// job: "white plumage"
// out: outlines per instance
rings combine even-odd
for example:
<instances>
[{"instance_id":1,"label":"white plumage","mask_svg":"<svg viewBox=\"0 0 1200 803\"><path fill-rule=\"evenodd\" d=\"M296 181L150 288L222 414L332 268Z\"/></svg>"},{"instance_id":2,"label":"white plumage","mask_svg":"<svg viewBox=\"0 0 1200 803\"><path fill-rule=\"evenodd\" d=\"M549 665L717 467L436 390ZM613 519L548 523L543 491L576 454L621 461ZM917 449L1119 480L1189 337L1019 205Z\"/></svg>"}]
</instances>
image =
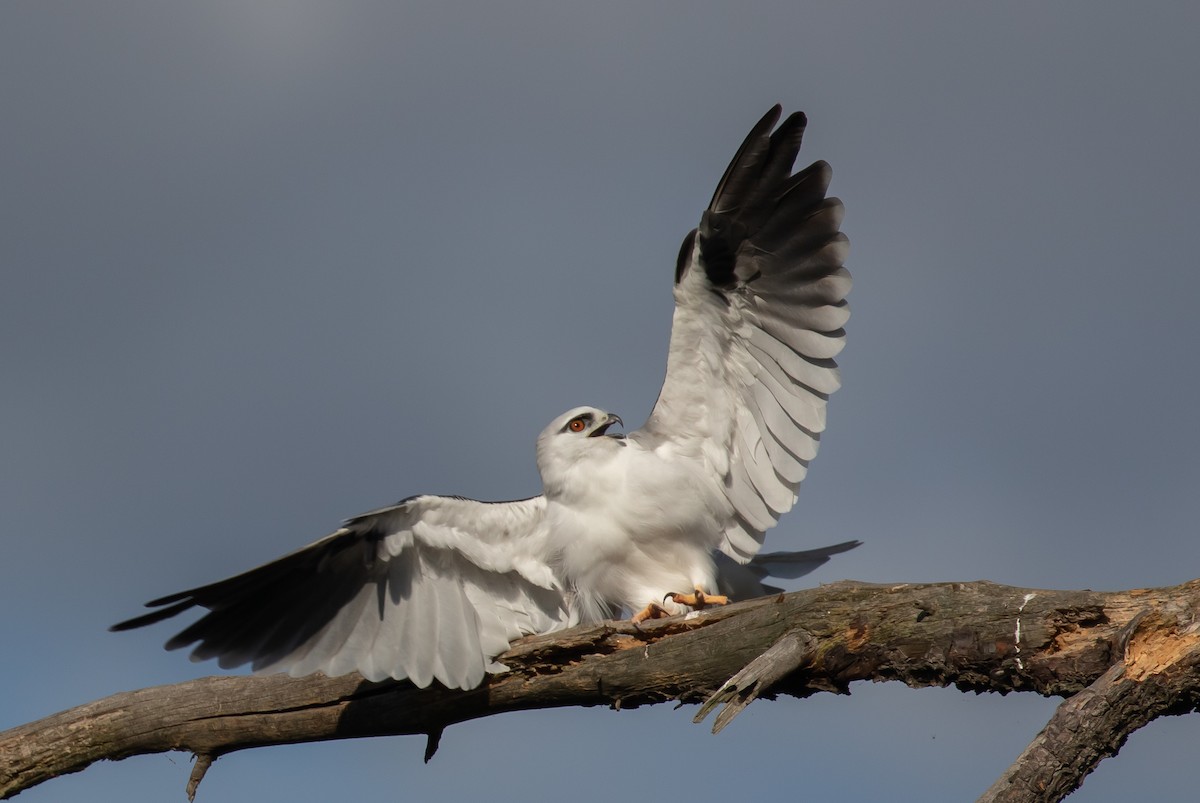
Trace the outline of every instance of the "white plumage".
<instances>
[{"instance_id":1,"label":"white plumage","mask_svg":"<svg viewBox=\"0 0 1200 803\"><path fill-rule=\"evenodd\" d=\"M746 596L768 591L765 576L797 577L857 542L803 552L756 556L766 531L792 507L825 426L825 401L839 384L834 358L843 346L849 287L841 202L824 197L831 171L822 161L792 175L806 120L797 112L772 132L781 112L777 105L755 126L728 167L698 228L685 238L676 269L674 315L665 384L645 426L624 436L608 432L621 419L597 408L579 407L555 419L537 438L537 465L543 481L543 495L500 504L426 494L350 519L338 531L296 552L230 579L151 601L156 610L113 627L120 630L151 624L198 605L209 612L169 641L168 649L195 644L192 659L217 658L223 667L250 663L255 670L339 674L357 670L369 679L406 678L422 687L435 680L451 688L475 687L514 638L632 612L652 603L676 609L663 595L700 589Z\"/></svg>"}]
</instances>

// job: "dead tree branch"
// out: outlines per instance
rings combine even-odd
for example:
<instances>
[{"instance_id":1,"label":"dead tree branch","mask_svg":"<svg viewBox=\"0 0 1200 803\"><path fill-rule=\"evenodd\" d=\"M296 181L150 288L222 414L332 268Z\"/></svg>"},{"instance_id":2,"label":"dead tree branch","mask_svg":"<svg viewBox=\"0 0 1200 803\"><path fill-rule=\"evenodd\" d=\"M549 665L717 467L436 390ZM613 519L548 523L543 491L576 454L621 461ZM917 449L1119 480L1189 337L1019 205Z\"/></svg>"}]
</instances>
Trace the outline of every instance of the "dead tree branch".
<instances>
[{"instance_id":1,"label":"dead tree branch","mask_svg":"<svg viewBox=\"0 0 1200 803\"><path fill-rule=\"evenodd\" d=\"M629 707L666 701L705 702L696 720L720 706L713 731L719 730L754 699L783 693L804 697L819 691L846 692L854 680L899 680L911 686L949 686L976 691L1030 691L1069 698L1024 753L982 799L990 801L1057 801L1077 787L1100 760L1117 752L1130 733L1158 716L1191 712L1200 705L1200 580L1177 587L1109 593L1018 589L985 582L884 586L846 582L641 625L614 623L524 639L501 658L511 669L474 690L416 689L406 683L368 683L360 677L215 677L118 694L0 733L0 797L6 798L53 777L82 770L95 761L172 750L190 751L201 759L187 786L190 795L213 760L231 752L257 746L379 735L428 733L427 759L447 725L507 711L580 705Z\"/></svg>"}]
</instances>

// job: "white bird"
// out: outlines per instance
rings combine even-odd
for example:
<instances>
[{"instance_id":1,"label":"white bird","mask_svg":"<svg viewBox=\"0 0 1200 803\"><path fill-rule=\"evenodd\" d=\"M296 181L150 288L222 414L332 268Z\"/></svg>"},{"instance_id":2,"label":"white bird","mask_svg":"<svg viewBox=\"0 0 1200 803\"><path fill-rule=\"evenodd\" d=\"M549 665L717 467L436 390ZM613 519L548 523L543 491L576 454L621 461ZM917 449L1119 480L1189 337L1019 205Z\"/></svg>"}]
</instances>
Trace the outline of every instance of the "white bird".
<instances>
[{"instance_id":1,"label":"white bird","mask_svg":"<svg viewBox=\"0 0 1200 803\"><path fill-rule=\"evenodd\" d=\"M675 272L675 307L665 381L647 424L625 436L608 431L622 419L592 406L573 409L556 418L537 438L537 466L543 482L543 495L509 502L484 502L451 496L421 495L347 520L339 530L291 554L229 579L151 601L153 612L112 626L119 631L158 622L198 605L209 612L167 642L168 650L197 643L191 659L217 658L223 668L250 663L255 671L340 674L357 671L369 679L408 679L422 688L435 680L450 688L473 688L490 672L504 669L494 661L516 637L632 613L637 620L772 591L764 576L799 577L857 541L804 552L757 555L766 532L792 507L825 425L826 399L840 384L834 358L843 347L850 277L843 264L847 249L841 201L825 196L832 171L823 161L792 174L807 118L795 112L772 133L782 110L776 105L754 126L721 179L701 222L683 241Z\"/></svg>"}]
</instances>

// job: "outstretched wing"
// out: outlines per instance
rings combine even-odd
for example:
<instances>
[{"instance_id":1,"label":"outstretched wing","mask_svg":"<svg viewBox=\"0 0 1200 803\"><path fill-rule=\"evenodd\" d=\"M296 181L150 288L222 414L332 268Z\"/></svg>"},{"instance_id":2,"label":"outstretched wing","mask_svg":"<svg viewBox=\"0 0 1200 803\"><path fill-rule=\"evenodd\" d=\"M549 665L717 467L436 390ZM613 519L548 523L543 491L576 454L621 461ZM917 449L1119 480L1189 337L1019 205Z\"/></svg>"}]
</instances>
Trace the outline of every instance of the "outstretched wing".
<instances>
[{"instance_id":1,"label":"outstretched wing","mask_svg":"<svg viewBox=\"0 0 1200 803\"><path fill-rule=\"evenodd\" d=\"M435 679L450 688L472 688L481 682L487 670L500 668L492 661L519 635L552 631L566 622L565 600L548 565L540 558L544 497L493 504L455 497L424 495L350 519L336 532L280 559L225 580L154 600L147 605L161 609L112 626L117 631L155 623L197 606L210 611L166 643L168 650L196 644L192 660L217 658L222 668L251 663L256 671L286 671L297 677L317 671L336 676L357 670L370 680L409 679L422 688Z\"/></svg>"},{"instance_id":2,"label":"outstretched wing","mask_svg":"<svg viewBox=\"0 0 1200 803\"><path fill-rule=\"evenodd\" d=\"M637 436L652 445L658 442L691 443L724 493L731 511L720 550L743 563L758 551L764 535L793 504L825 425L826 400L840 386L835 357L843 347L850 277L843 265L849 242L839 230L844 211L840 200L825 197L832 170L823 161L791 174L807 120L802 113L792 114L771 134L781 110L777 105L755 125L726 171L699 226L685 238L678 260L674 293L676 301L665 382L649 421Z\"/></svg>"}]
</instances>

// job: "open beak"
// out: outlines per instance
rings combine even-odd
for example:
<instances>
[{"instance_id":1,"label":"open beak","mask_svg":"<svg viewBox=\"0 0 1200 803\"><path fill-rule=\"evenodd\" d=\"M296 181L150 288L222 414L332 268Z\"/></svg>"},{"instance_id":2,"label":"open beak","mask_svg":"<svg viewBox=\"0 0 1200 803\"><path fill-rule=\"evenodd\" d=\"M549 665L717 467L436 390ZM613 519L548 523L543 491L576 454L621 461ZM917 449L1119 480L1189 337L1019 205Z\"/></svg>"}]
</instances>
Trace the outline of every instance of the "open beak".
<instances>
[{"instance_id":1,"label":"open beak","mask_svg":"<svg viewBox=\"0 0 1200 803\"><path fill-rule=\"evenodd\" d=\"M606 421L591 432L588 437L597 437L605 435L608 429L615 424L623 426L623 420L617 415L609 413ZM611 437L625 437L618 434Z\"/></svg>"}]
</instances>

